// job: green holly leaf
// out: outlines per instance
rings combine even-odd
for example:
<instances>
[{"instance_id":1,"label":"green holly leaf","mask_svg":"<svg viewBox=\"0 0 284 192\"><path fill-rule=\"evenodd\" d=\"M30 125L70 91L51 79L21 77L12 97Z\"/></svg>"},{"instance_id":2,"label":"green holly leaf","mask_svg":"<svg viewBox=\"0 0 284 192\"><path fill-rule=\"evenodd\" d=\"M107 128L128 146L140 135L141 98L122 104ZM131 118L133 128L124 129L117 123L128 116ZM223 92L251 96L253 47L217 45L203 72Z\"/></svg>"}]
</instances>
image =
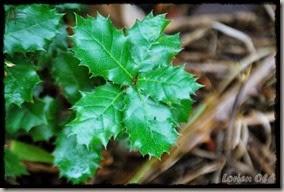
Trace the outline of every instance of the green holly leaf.
<instances>
[{"instance_id":1,"label":"green holly leaf","mask_svg":"<svg viewBox=\"0 0 284 192\"><path fill-rule=\"evenodd\" d=\"M159 101L163 101L167 103L179 103L183 99L188 99L192 93L193 94L200 88L200 84L197 83L195 78L191 74L184 71L183 67L177 67L170 66L166 67L162 67L148 72L142 73L138 79L137 83L137 87L154 98Z\"/></svg>"},{"instance_id":2,"label":"green holly leaf","mask_svg":"<svg viewBox=\"0 0 284 192\"><path fill-rule=\"evenodd\" d=\"M180 104L172 104L171 109L172 114L174 119L175 119L176 123L178 123L187 122L192 109L192 101L188 99L184 99L186 100L181 100Z\"/></svg>"},{"instance_id":3,"label":"green holly leaf","mask_svg":"<svg viewBox=\"0 0 284 192\"><path fill-rule=\"evenodd\" d=\"M50 9L49 5L38 5L34 4L32 5L21 5L15 7L15 13L14 17L8 20L5 25L4 42L4 53L12 54L15 52L43 50L45 46L47 41L51 40L56 34L57 28L62 14L56 13L55 9Z\"/></svg>"},{"instance_id":4,"label":"green holly leaf","mask_svg":"<svg viewBox=\"0 0 284 192\"><path fill-rule=\"evenodd\" d=\"M48 141L53 135L54 137L54 131L52 126L50 125L38 125L40 126L33 127L30 132L30 134L32 137L33 141L37 142L38 141Z\"/></svg>"},{"instance_id":5,"label":"green holly leaf","mask_svg":"<svg viewBox=\"0 0 284 192\"><path fill-rule=\"evenodd\" d=\"M66 125L72 129L72 134L76 135L78 143L87 145L88 147L90 143L102 144L106 147L108 142L111 137L116 137L121 130L122 108L122 97L124 92L113 86L113 85L108 84L103 86L97 87L94 91L90 92L83 92L82 98L72 107L76 112L76 118Z\"/></svg>"},{"instance_id":6,"label":"green holly leaf","mask_svg":"<svg viewBox=\"0 0 284 192\"><path fill-rule=\"evenodd\" d=\"M74 57L71 53L67 52L62 52L60 50L58 55L54 60L54 62L52 66L52 73L54 77L56 82L63 90L63 92L66 97L70 103L75 103L81 96L79 90L82 91L86 91L91 87L90 82L89 76L87 68L83 66L79 66L80 61Z\"/></svg>"},{"instance_id":7,"label":"green holly leaf","mask_svg":"<svg viewBox=\"0 0 284 192\"><path fill-rule=\"evenodd\" d=\"M81 62L81 64L88 66L93 76L101 76L116 83L123 84L130 84L132 80L136 73L131 60L131 56L129 51L130 47L130 44L127 37L125 37L123 31L115 28L110 20L98 14L96 18L89 17L85 19L80 16L76 15L76 25L74 28L74 34L73 38L75 45L73 49L75 55Z\"/></svg>"},{"instance_id":8,"label":"green holly leaf","mask_svg":"<svg viewBox=\"0 0 284 192\"><path fill-rule=\"evenodd\" d=\"M148 71L156 67L162 66L166 66L170 63L172 59L181 49L181 44L179 34L171 35L165 35L163 32L165 28L169 23L169 20L165 19L165 14L155 16L151 13L145 17L142 21L137 21L132 28L128 30L128 35L132 44L131 49L131 54L135 64L138 65L139 71L143 72Z\"/></svg>"},{"instance_id":9,"label":"green holly leaf","mask_svg":"<svg viewBox=\"0 0 284 192\"><path fill-rule=\"evenodd\" d=\"M131 145L134 149L138 149L141 154L144 155L148 154L151 156L160 157L162 153L167 152L173 143L174 144L178 135L174 125L171 112L168 107L162 104L155 102L148 97L146 97L130 87L127 91L126 110L124 116L124 122L126 129Z\"/></svg>"},{"instance_id":10,"label":"green holly leaf","mask_svg":"<svg viewBox=\"0 0 284 192\"><path fill-rule=\"evenodd\" d=\"M44 113L43 114L44 108L44 103L40 102L36 102L35 104L24 103L27 104L22 106L21 108L15 105L11 105L9 109L7 110L6 123L6 129L8 133L13 134L20 130L21 129L26 130L24 131L29 132L33 127L38 126L44 124L42 123L47 124L47 120Z\"/></svg>"},{"instance_id":11,"label":"green holly leaf","mask_svg":"<svg viewBox=\"0 0 284 192\"><path fill-rule=\"evenodd\" d=\"M44 70L47 68L51 71L54 64L54 60L56 60L58 55L59 57L61 53L63 53L67 52L68 48L68 35L65 27L62 23L58 30L56 35L47 46L47 51L45 52L37 52L36 55L36 61L35 63L37 67L37 70Z\"/></svg>"},{"instance_id":12,"label":"green holly leaf","mask_svg":"<svg viewBox=\"0 0 284 192\"><path fill-rule=\"evenodd\" d=\"M52 136L53 136L56 125L56 118L57 104L55 100L49 97L42 99L36 99L34 103L24 103L22 107L19 107L15 105L11 105L6 111L6 129L8 133L12 135L16 133L17 131L22 130L26 132L30 132L31 135L35 141L42 140L48 140Z\"/></svg>"},{"instance_id":13,"label":"green holly leaf","mask_svg":"<svg viewBox=\"0 0 284 192\"><path fill-rule=\"evenodd\" d=\"M63 132L58 138L56 142L56 149L53 154L55 158L54 163L60 170L60 177L65 176L69 180L75 184L80 183L85 181L96 173L96 171L99 167L101 159L101 149L102 151L101 145L96 145L92 144L88 147L84 145L77 143L76 137L70 134L71 129L67 128ZM89 127L84 127L87 128Z\"/></svg>"},{"instance_id":14,"label":"green holly leaf","mask_svg":"<svg viewBox=\"0 0 284 192\"><path fill-rule=\"evenodd\" d=\"M57 32L55 36L48 45L47 49L47 53L45 52L41 55L46 55L50 57L54 56L55 55L54 52L58 51L62 51L66 52L68 48L68 35L65 24L64 24L62 20L60 27L59 25ZM57 54L59 54L58 52Z\"/></svg>"},{"instance_id":15,"label":"green holly leaf","mask_svg":"<svg viewBox=\"0 0 284 192\"><path fill-rule=\"evenodd\" d=\"M9 150L10 149L5 148L4 152L4 156L5 172L5 178L14 178L23 175L27 175L28 173L25 166L21 162L18 157Z\"/></svg>"},{"instance_id":16,"label":"green holly leaf","mask_svg":"<svg viewBox=\"0 0 284 192\"><path fill-rule=\"evenodd\" d=\"M44 115L47 121L47 125L45 122L42 122L42 124L38 126L34 126L30 131L30 135L31 135L34 141L47 141L53 136L54 136L57 131L58 125L57 126L58 122L57 116L59 105L58 101L51 97L47 96L40 101L44 103L44 107L42 111L41 111Z\"/></svg>"},{"instance_id":17,"label":"green holly leaf","mask_svg":"<svg viewBox=\"0 0 284 192\"><path fill-rule=\"evenodd\" d=\"M6 106L8 106L13 103L19 106L25 101L30 102L32 101L32 96L33 90L36 85L41 82L39 77L34 69L32 65L24 64L17 64L14 66L5 66L6 75L4 79L5 88L5 102Z\"/></svg>"},{"instance_id":18,"label":"green holly leaf","mask_svg":"<svg viewBox=\"0 0 284 192\"><path fill-rule=\"evenodd\" d=\"M162 33L169 22L164 15L154 17L152 13L142 21L137 23L124 34L122 30L114 28L110 20L99 15L95 18L84 19L76 14L76 24L73 37L74 45L72 49L76 57L80 60L80 64L88 67L92 76L101 76L107 81L106 85L96 87L94 91L81 91L81 97L72 108L76 114L75 118L65 126L65 131L57 141L57 145L55 153L55 164L59 167L61 175L76 183L85 181L95 173L101 156L101 149L106 146L112 137L116 139L118 135L126 135L132 149L137 150L143 155L160 158L163 153L168 152L177 139L178 133L176 129L179 123L187 121L193 100L191 96L200 86L192 75L184 71L183 67L175 67L171 65L171 60L180 50L180 41L178 35L166 35ZM72 85L77 89L82 89L81 86ZM67 60L68 64L73 63ZM71 79L66 77L67 81Z\"/></svg>"}]
</instances>

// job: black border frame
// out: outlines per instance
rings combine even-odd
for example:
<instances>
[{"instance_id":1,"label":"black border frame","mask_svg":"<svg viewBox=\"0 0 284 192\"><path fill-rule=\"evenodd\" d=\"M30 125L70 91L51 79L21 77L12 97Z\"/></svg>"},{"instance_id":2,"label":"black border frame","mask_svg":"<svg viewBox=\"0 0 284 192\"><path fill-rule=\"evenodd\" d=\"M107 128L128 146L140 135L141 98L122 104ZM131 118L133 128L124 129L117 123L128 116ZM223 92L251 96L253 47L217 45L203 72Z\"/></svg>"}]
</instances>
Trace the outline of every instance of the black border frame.
<instances>
[{"instance_id":1,"label":"black border frame","mask_svg":"<svg viewBox=\"0 0 284 192\"><path fill-rule=\"evenodd\" d=\"M197 188L206 189L211 188L215 189L224 188L233 188L237 189L244 188L249 188L260 189L269 188L280 189L282 186L281 180L283 176L281 172L282 168L281 162L282 158L281 153L282 126L282 121L281 117L282 113L281 108L281 77L281 73L280 54L281 50L280 46L282 41L280 33L280 1L274 0L259 1L257 0L233 0L235 1L217 0L212 1L204 0L203 1L197 0L189 0L191 1L182 0L175 2L172 0L162 0L155 2L147 0L142 2L138 0L122 0L110 1L96 0L94 3L86 0L79 1L65 0L50 1L46 0L17 0L11 1L5 0L1 2L0 12L1 14L1 22L2 26L0 30L1 37L4 38L4 25L5 21L4 12L4 4L28 4L37 3L50 4L71 3L94 4L104 4L121 3L142 4L171 3L178 4L182 3L189 4L215 3L222 4L249 4L268 3L276 5L275 20L275 27L277 51L276 56L276 77L277 81L276 85L275 116L275 122L276 130L275 138L277 154L276 155L277 159L276 164L276 184L250 184L230 185L225 183L204 185L174 185L152 184L138 184L116 185L109 184L79 185L74 185L70 184L64 185L39 185L41 186L33 185L12 185L7 183L4 178L4 158L1 158L1 186L5 188L19 189L28 188L36 189L37 188L71 188L76 189L81 188L85 189L98 188L143 188L147 189L151 188L168 189L184 189ZM3 153L5 141L5 115L4 92L4 84L3 80L4 76L4 55L2 50L1 64L2 62L1 69L0 81L1 79L0 88L3 94L0 94L1 111L3 115L0 116L2 125L0 129L1 141L1 145L0 156L3 157ZM3 51L3 38L0 45Z\"/></svg>"}]
</instances>

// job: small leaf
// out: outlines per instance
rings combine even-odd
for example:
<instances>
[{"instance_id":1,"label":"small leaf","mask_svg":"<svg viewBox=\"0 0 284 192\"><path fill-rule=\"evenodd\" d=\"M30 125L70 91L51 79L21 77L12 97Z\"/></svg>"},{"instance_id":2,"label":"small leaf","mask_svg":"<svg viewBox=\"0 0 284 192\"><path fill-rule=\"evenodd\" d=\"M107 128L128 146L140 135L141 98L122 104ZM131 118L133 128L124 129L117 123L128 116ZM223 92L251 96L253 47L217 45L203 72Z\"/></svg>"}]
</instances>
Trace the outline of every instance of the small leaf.
<instances>
[{"instance_id":1,"label":"small leaf","mask_svg":"<svg viewBox=\"0 0 284 192\"><path fill-rule=\"evenodd\" d=\"M60 53L67 52L68 48L68 35L66 30L66 26L63 24L61 24L58 30L56 35L51 41L49 44L47 44L46 52L37 52L36 55L36 60L35 64L38 66L37 70L43 70L47 67L50 71L51 70L54 64L54 60L56 60L58 55L60 56Z\"/></svg>"},{"instance_id":2,"label":"small leaf","mask_svg":"<svg viewBox=\"0 0 284 192\"><path fill-rule=\"evenodd\" d=\"M163 32L165 28L169 23L169 20L165 19L165 15L159 15L155 16L151 13L141 21L137 21L132 28L128 30L128 35L130 39L131 43L131 53L133 60L140 72L150 71L152 69L161 66L166 66L170 63L172 58L181 50L181 44L180 39L178 34L174 35L165 35Z\"/></svg>"},{"instance_id":3,"label":"small leaf","mask_svg":"<svg viewBox=\"0 0 284 192\"><path fill-rule=\"evenodd\" d=\"M27 171L25 166L20 161L18 157L9 150L10 149L5 148L4 153L5 172L5 178L12 177L10 178L14 178L23 175L27 175L28 172Z\"/></svg>"},{"instance_id":4,"label":"small leaf","mask_svg":"<svg viewBox=\"0 0 284 192\"><path fill-rule=\"evenodd\" d=\"M57 30L57 32L55 36L50 42L47 46L47 52L41 52L43 56L46 55L47 57L51 57L55 55L54 52L58 51L62 51L66 52L68 48L68 36L67 29L66 25L62 21L60 25Z\"/></svg>"},{"instance_id":5,"label":"small leaf","mask_svg":"<svg viewBox=\"0 0 284 192\"><path fill-rule=\"evenodd\" d=\"M42 100L44 104L44 108L42 112L43 114L44 112L47 122L47 124L44 123L46 122L42 122L42 124L38 126L33 127L30 132L30 134L32 137L34 141L47 141L57 132L58 124L57 126L58 122L57 115L59 106L58 101L48 96L47 96L42 99Z\"/></svg>"},{"instance_id":6,"label":"small leaf","mask_svg":"<svg viewBox=\"0 0 284 192\"><path fill-rule=\"evenodd\" d=\"M25 132L29 132L35 141L49 139L54 134L56 126L56 114L58 109L57 102L53 98L49 97L45 97L44 99L36 99L34 103L24 103L21 108L15 105L11 105L6 111L6 129L8 133L12 135L21 129L27 131Z\"/></svg>"},{"instance_id":7,"label":"small leaf","mask_svg":"<svg viewBox=\"0 0 284 192\"><path fill-rule=\"evenodd\" d=\"M56 83L62 87L64 94L70 103L75 103L81 96L78 90L82 91L86 91L91 87L90 82L88 71L86 67L80 66L79 65L80 61L75 58L71 53L66 52L62 52L60 51L58 55L54 60L54 62L52 66L52 73L56 81Z\"/></svg>"},{"instance_id":8,"label":"small leaf","mask_svg":"<svg viewBox=\"0 0 284 192\"><path fill-rule=\"evenodd\" d=\"M48 123L46 117L44 113L44 103L39 101L38 103L37 100L34 104L30 104L26 103L21 108L15 105L12 105L8 108L6 118L6 129L8 133L13 134L17 132L18 130L22 129L28 132L34 127L39 126L43 124L47 124Z\"/></svg>"},{"instance_id":9,"label":"small leaf","mask_svg":"<svg viewBox=\"0 0 284 192\"><path fill-rule=\"evenodd\" d=\"M29 133L32 137L33 141L37 142L38 141L47 141L54 135L54 131L52 126L48 125L41 125L37 126L31 129L30 133Z\"/></svg>"},{"instance_id":10,"label":"small leaf","mask_svg":"<svg viewBox=\"0 0 284 192\"><path fill-rule=\"evenodd\" d=\"M76 15L76 25L74 28L74 34L73 38L75 45L73 49L76 57L81 60L81 64L88 66L90 70L94 76L101 76L116 83L123 84L130 84L132 80L136 73L133 67L129 51L130 45L128 41L127 37L124 36L123 31L115 28L109 19L102 16L98 14L98 16L94 19L90 17L86 19Z\"/></svg>"},{"instance_id":11,"label":"small leaf","mask_svg":"<svg viewBox=\"0 0 284 192\"><path fill-rule=\"evenodd\" d=\"M51 40L56 34L58 24L60 19L62 15L55 12L55 9L50 9L50 7L46 5L38 5L37 4L25 6L26 5L15 6L16 12L15 18L9 20L6 24L4 38L4 53L12 54L15 52L43 50L47 40Z\"/></svg>"},{"instance_id":12,"label":"small leaf","mask_svg":"<svg viewBox=\"0 0 284 192\"><path fill-rule=\"evenodd\" d=\"M158 15L154 16L152 12L146 16L142 21L137 20L133 27L132 28L128 30L128 34L131 38L132 39L136 39L136 43L140 45L143 45L148 46L150 41L151 42L155 42L162 34L165 28L170 22L169 20L165 18L165 14Z\"/></svg>"},{"instance_id":13,"label":"small leaf","mask_svg":"<svg viewBox=\"0 0 284 192\"><path fill-rule=\"evenodd\" d=\"M56 149L53 153L55 157L54 164L59 168L60 172L60 176L64 176L75 184L84 182L95 174L99 166L101 159L101 152L102 148L101 145L90 145L88 148L84 145L78 144L75 136L70 135L70 129L68 128L63 131L58 138L56 144Z\"/></svg>"},{"instance_id":14,"label":"small leaf","mask_svg":"<svg viewBox=\"0 0 284 192\"><path fill-rule=\"evenodd\" d=\"M186 72L182 67L178 67L168 66L169 67L164 67L153 70L148 72L142 73L137 82L137 87L157 100L171 103L179 103L181 99L189 99L191 94L194 94L200 87L200 86L195 79L191 74Z\"/></svg>"},{"instance_id":15,"label":"small leaf","mask_svg":"<svg viewBox=\"0 0 284 192\"><path fill-rule=\"evenodd\" d=\"M130 87L127 91L126 109L124 117L124 121L127 133L128 133L131 144L134 149L138 149L140 153L144 155L148 154L151 156L160 157L162 153L167 152L173 143L176 141L177 135L174 125L172 122L172 115L168 107L159 103L154 102L149 98L142 95Z\"/></svg>"},{"instance_id":16,"label":"small leaf","mask_svg":"<svg viewBox=\"0 0 284 192\"><path fill-rule=\"evenodd\" d=\"M88 146L92 142L98 144L103 144L105 147L112 136L116 137L121 130L121 126L122 112L120 111L122 107L122 96L124 92L109 84L107 84L96 88L93 92L84 92L81 99L72 107L76 112L76 118L66 125L72 129L72 134L76 135L79 144L84 144Z\"/></svg>"},{"instance_id":17,"label":"small leaf","mask_svg":"<svg viewBox=\"0 0 284 192\"><path fill-rule=\"evenodd\" d=\"M57 31L57 34L56 35L52 40L50 44L48 49L50 49L54 50L58 49L62 50L67 51L68 47L68 39L67 26L62 23L59 27Z\"/></svg>"},{"instance_id":18,"label":"small leaf","mask_svg":"<svg viewBox=\"0 0 284 192\"><path fill-rule=\"evenodd\" d=\"M8 106L13 103L19 106L25 101L30 102L32 101L32 93L35 86L39 83L40 83L40 79L36 72L32 66L33 65L23 64L16 64L16 66L12 67L6 67L5 70L7 73L7 77L6 75L4 79L5 89L5 102L6 106Z\"/></svg>"}]
</instances>

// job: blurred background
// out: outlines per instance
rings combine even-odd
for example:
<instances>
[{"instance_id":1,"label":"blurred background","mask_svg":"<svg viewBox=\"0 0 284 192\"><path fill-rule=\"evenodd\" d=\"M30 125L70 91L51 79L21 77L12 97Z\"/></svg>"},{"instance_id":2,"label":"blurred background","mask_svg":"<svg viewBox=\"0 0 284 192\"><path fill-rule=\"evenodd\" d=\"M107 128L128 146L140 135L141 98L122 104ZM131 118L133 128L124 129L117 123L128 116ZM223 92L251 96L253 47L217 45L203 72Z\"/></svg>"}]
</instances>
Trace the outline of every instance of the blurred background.
<instances>
[{"instance_id":1,"label":"blurred background","mask_svg":"<svg viewBox=\"0 0 284 192\"><path fill-rule=\"evenodd\" d=\"M276 154L275 133L279 132L275 124L276 75L275 55L276 51L275 22L275 6L271 4L260 5L246 4L235 5L209 4L192 5L188 4L143 4L137 5L123 4L96 5L62 4L55 7L65 13L64 19L68 26L67 31L71 36L74 23L74 11L84 16L88 15L95 16L98 12L105 16L109 15L115 25L120 28L132 26L137 19L141 20L146 15L152 11L156 14L167 13L167 17L171 22L166 29L167 34L180 33L183 49L174 60L174 65L185 64L186 70L198 76L198 82L206 86L197 92L193 109L187 123L183 124L180 128L181 135L176 146L169 153L164 155L161 160L144 158L136 152L129 152L123 143L111 142L103 153L104 158L102 165L97 174L88 184L105 184L150 183L170 185L174 184L205 185L211 183L221 183L224 175L244 175L253 177L258 174L273 176L275 172L277 159ZM63 179L58 179L58 169L47 165L30 163L26 165L32 174L17 179L20 184L29 184L30 182L46 184L64 184L68 182Z\"/></svg>"}]
</instances>

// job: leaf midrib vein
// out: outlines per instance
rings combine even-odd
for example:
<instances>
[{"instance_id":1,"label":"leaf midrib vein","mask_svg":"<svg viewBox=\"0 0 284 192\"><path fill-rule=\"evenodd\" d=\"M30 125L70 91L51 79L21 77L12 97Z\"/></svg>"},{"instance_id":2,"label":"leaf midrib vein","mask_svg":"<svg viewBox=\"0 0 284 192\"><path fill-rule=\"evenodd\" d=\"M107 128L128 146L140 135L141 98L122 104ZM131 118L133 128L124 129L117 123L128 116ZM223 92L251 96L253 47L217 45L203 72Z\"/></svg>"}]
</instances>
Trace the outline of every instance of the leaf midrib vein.
<instances>
[{"instance_id":1,"label":"leaf midrib vein","mask_svg":"<svg viewBox=\"0 0 284 192\"><path fill-rule=\"evenodd\" d=\"M177 87L181 86L177 83L172 83L164 82L156 80L150 79L144 79L140 78L139 81L144 81L153 82L161 84L166 84L168 85L179 86Z\"/></svg>"},{"instance_id":2,"label":"leaf midrib vein","mask_svg":"<svg viewBox=\"0 0 284 192\"><path fill-rule=\"evenodd\" d=\"M96 43L102 47L102 48L110 57L125 73L131 78L129 79L133 79L133 77L129 71L128 72L124 66L123 68L123 65L117 61L115 57L113 57L113 55L106 49L104 45L97 40L89 31L82 29L81 30L83 31L89 34L89 35Z\"/></svg>"},{"instance_id":3,"label":"leaf midrib vein","mask_svg":"<svg viewBox=\"0 0 284 192\"><path fill-rule=\"evenodd\" d=\"M107 105L103 111L102 113L101 111L101 113L97 115L97 118L103 115L116 101L121 95L124 91L122 91L117 94L109 105ZM89 120L94 119L92 117L90 118L84 119L83 122ZM93 107L91 106L83 106L86 107Z\"/></svg>"}]
</instances>

